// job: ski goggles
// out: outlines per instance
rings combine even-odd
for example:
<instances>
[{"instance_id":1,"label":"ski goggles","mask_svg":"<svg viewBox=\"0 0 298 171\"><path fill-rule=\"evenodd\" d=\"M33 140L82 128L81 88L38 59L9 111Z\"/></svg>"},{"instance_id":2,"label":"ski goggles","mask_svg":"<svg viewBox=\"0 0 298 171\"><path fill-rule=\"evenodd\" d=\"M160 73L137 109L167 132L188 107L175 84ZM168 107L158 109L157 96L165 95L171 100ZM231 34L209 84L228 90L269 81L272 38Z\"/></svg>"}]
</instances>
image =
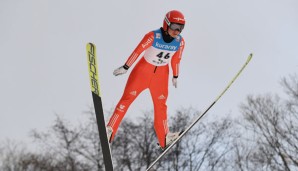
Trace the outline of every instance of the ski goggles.
<instances>
[{"instance_id":1,"label":"ski goggles","mask_svg":"<svg viewBox=\"0 0 298 171\"><path fill-rule=\"evenodd\" d=\"M176 32L176 30L180 32L182 32L183 28L184 30L184 25L175 23L171 23L169 27L171 30L175 30Z\"/></svg>"}]
</instances>

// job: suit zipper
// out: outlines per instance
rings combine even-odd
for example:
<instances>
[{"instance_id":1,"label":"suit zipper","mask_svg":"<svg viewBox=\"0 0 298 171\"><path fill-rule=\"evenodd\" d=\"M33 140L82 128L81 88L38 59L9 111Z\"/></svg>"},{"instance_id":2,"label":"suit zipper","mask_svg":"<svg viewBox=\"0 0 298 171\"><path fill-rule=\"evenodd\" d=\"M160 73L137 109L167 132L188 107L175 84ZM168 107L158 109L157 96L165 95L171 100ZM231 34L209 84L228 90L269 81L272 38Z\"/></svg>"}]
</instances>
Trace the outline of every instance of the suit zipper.
<instances>
[{"instance_id":1,"label":"suit zipper","mask_svg":"<svg viewBox=\"0 0 298 171\"><path fill-rule=\"evenodd\" d=\"M154 73L156 72L157 66L155 66Z\"/></svg>"}]
</instances>

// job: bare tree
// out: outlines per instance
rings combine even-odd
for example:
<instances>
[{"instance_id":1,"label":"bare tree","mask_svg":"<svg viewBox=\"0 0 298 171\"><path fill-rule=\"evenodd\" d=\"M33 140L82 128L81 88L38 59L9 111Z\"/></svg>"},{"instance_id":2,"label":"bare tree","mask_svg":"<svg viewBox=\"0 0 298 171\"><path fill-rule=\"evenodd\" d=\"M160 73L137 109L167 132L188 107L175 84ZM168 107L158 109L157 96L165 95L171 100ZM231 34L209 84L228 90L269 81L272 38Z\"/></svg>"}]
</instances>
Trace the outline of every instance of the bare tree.
<instances>
[{"instance_id":1,"label":"bare tree","mask_svg":"<svg viewBox=\"0 0 298 171\"><path fill-rule=\"evenodd\" d=\"M288 78L286 77L283 78L281 82L281 84L283 87L285 92L288 96L289 98L286 102L288 108L290 112L298 114L298 75L294 74L295 75L290 75ZM297 115L294 115L295 119L297 119L298 117Z\"/></svg>"},{"instance_id":2,"label":"bare tree","mask_svg":"<svg viewBox=\"0 0 298 171\"><path fill-rule=\"evenodd\" d=\"M42 151L44 151L47 156L51 158L55 161L56 165L59 163L59 170L71 171L84 170L94 170L94 166L89 162L94 160L92 154L88 154L88 150L98 151L95 149L87 149L88 144L84 143L86 142L84 138L88 132L86 128L82 127L83 126L72 128L66 121L62 119L57 115L57 116L53 126L46 133L42 132L39 132L35 130L32 134L35 140L41 145ZM103 165L101 165L97 169L102 168Z\"/></svg>"},{"instance_id":3,"label":"bare tree","mask_svg":"<svg viewBox=\"0 0 298 171\"><path fill-rule=\"evenodd\" d=\"M204 119L192 128L170 151L167 155L165 155L160 164L157 168L163 170L195 171L204 170L204 171L213 170L226 170L227 166L226 167L225 163L227 159L225 156L231 151L232 144L230 140L234 134L232 120L228 118L225 118L221 120L217 120L213 122L207 122ZM199 115L198 111L191 108L183 109L177 110L174 117L171 117L170 119L171 131L177 131L182 130L188 126L191 122L191 120Z\"/></svg>"},{"instance_id":4,"label":"bare tree","mask_svg":"<svg viewBox=\"0 0 298 171\"><path fill-rule=\"evenodd\" d=\"M39 146L41 150L39 153L33 153L27 152L22 154L14 152L15 158L13 163L6 160L5 165L12 163L11 166L18 167L22 170L27 171L57 171L95 170L99 171L103 170L103 163L99 141L95 116L92 109L87 112L88 119L87 122L74 127L57 115L53 125L48 131L43 132L39 132L35 130L32 133L35 141ZM231 137L232 122L228 119L224 119L218 121L207 123L202 122L195 127L157 164L157 168L163 170L177 170L181 171L185 170L215 170L218 168L226 168L225 164L226 160L225 156L230 152L230 145L229 140ZM145 112L136 122L128 119L123 121L115 140L111 147L115 166L115 170L123 171L130 170L135 171L140 170L145 170L154 159L160 154L160 150L157 145L157 141L153 127L153 112ZM172 131L182 130L190 123L190 119L196 116L199 112L192 109L182 109L177 111L175 116L169 119Z\"/></svg>"},{"instance_id":5,"label":"bare tree","mask_svg":"<svg viewBox=\"0 0 298 171\"><path fill-rule=\"evenodd\" d=\"M157 156L159 152L156 148L157 146L155 133L153 127L153 123L152 112L144 112L137 120L133 121L128 118L123 121L120 127L114 142L113 141L112 147L113 155L116 161L116 170L145 170Z\"/></svg>"},{"instance_id":6,"label":"bare tree","mask_svg":"<svg viewBox=\"0 0 298 171\"><path fill-rule=\"evenodd\" d=\"M22 168L19 164L19 162L24 154L26 153L26 149L25 148L21 143L17 143L13 141L9 140L5 141L7 142L1 143L0 150L0 170L7 171L22 170Z\"/></svg>"},{"instance_id":7,"label":"bare tree","mask_svg":"<svg viewBox=\"0 0 298 171\"><path fill-rule=\"evenodd\" d=\"M237 161L239 169L244 170L256 169L259 170L271 170L290 171L298 168L298 116L297 110L298 98L298 84L297 77L292 76L290 79L284 78L282 84L285 89L285 91L290 98L286 100L282 100L278 95L271 95L269 94L261 96L248 96L246 103L241 105L241 110L245 119L241 124L247 132L247 136L243 137L243 141L245 139L249 141L251 145L251 149L245 150L244 145L236 146L236 150L238 154ZM251 168L256 166L259 168Z\"/></svg>"}]
</instances>

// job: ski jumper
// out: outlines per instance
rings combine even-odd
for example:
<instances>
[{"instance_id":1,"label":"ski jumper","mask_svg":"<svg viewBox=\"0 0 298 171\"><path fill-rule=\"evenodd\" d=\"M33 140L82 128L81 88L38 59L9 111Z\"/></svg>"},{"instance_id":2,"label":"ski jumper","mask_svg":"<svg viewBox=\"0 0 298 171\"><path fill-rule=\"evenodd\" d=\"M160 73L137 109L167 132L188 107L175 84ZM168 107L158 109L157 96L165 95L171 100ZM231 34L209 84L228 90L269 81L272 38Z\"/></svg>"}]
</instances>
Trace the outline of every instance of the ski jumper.
<instances>
[{"instance_id":1,"label":"ski jumper","mask_svg":"<svg viewBox=\"0 0 298 171\"><path fill-rule=\"evenodd\" d=\"M121 121L123 118L130 105L142 91L148 88L152 98L154 106L154 128L161 147L165 147L165 138L167 133L169 132L167 120L167 107L166 102L168 95L169 65L170 61L173 73L173 77L177 78L179 73L179 65L184 47L184 39L180 35L173 39L170 43L166 43L163 38L161 29L160 29L147 33L126 61L125 65L127 68L133 65L142 52L146 51L143 56L136 65L129 76L123 95L118 103L112 116L107 124L113 128L113 132L111 140L113 140Z\"/></svg>"}]
</instances>

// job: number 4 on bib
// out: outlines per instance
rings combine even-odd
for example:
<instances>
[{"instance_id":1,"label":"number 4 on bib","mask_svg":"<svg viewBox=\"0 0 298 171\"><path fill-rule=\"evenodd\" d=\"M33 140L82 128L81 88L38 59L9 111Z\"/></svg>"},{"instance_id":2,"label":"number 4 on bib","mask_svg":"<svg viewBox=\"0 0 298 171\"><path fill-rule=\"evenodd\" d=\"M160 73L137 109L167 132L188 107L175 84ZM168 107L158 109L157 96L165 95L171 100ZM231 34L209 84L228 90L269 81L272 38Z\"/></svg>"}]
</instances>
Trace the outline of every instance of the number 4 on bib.
<instances>
[{"instance_id":1,"label":"number 4 on bib","mask_svg":"<svg viewBox=\"0 0 298 171\"><path fill-rule=\"evenodd\" d=\"M163 54L165 52L160 52L157 56L157 57L166 59L170 58L170 53L167 53L164 57Z\"/></svg>"}]
</instances>

